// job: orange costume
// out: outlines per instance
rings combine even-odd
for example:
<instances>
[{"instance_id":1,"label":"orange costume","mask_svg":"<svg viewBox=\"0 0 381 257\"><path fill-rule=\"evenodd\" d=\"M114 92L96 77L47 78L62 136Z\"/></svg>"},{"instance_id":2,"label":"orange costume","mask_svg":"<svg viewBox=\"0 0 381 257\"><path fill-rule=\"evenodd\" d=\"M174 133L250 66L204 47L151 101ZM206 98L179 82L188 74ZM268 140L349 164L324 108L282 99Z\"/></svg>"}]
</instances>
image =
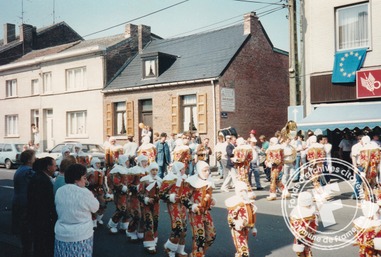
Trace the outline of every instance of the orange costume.
<instances>
[{"instance_id":1,"label":"orange costume","mask_svg":"<svg viewBox=\"0 0 381 257\"><path fill-rule=\"evenodd\" d=\"M379 209L378 205L369 201L364 201L362 204L362 211L364 215L354 220L354 228L356 229L356 233L355 237L359 248L359 257L366 257L381 256L381 220L375 218L376 215Z\"/></svg>"},{"instance_id":2,"label":"orange costume","mask_svg":"<svg viewBox=\"0 0 381 257\"><path fill-rule=\"evenodd\" d=\"M157 151L155 145L149 142L150 139L147 137L143 137L142 141L144 142L142 144L137 151L137 154L138 156L143 155L147 157L148 159L148 164L155 162L156 158ZM148 143L147 141L148 139Z\"/></svg>"},{"instance_id":3,"label":"orange costume","mask_svg":"<svg viewBox=\"0 0 381 257\"><path fill-rule=\"evenodd\" d=\"M175 256L176 254L180 257L186 257L187 253L184 252L185 244L185 238L187 230L186 209L184 205L181 202L180 196L184 190L184 183L187 176L183 175L181 171L185 169L185 165L182 163L177 161L172 164L172 168L170 173L164 177L160 190L159 194L161 199L167 203L168 214L169 214L171 221L171 232L170 237L164 246L166 251L170 257Z\"/></svg>"},{"instance_id":4,"label":"orange costume","mask_svg":"<svg viewBox=\"0 0 381 257\"><path fill-rule=\"evenodd\" d=\"M236 251L235 257L249 256L249 249L248 242L249 230L253 228L252 233L255 236L257 233L256 229L254 228L256 219L256 212L257 208L254 204L254 200L250 200L249 197L247 184L241 181L237 181L235 185L235 189L236 195L229 198L225 200L225 204L227 208L228 212L228 222L231 232Z\"/></svg>"},{"instance_id":5,"label":"orange costume","mask_svg":"<svg viewBox=\"0 0 381 257\"><path fill-rule=\"evenodd\" d=\"M370 201L371 199L375 200L379 200L376 194L376 199L372 199L374 198L373 192L369 192L369 187L373 189L378 186L377 183L377 179L379 176L380 170L380 157L381 153L380 149L378 145L370 142L366 142L366 143L360 152L360 165L363 169L364 174L369 186L363 183L363 187L365 196L365 200Z\"/></svg>"},{"instance_id":6,"label":"orange costume","mask_svg":"<svg viewBox=\"0 0 381 257\"><path fill-rule=\"evenodd\" d=\"M266 166L270 168L271 168L270 194L267 198L267 200L275 200L277 196L276 193L277 187L282 193L284 189L284 186L280 178L280 173L282 169L284 158L284 154L282 146L278 144L278 139L274 137L270 139L270 145L268 149L266 151Z\"/></svg>"},{"instance_id":7,"label":"orange costume","mask_svg":"<svg viewBox=\"0 0 381 257\"><path fill-rule=\"evenodd\" d=\"M314 242L314 236L313 236L316 232L318 224L317 220L316 211L315 207L313 206L313 202L311 193L307 192L301 192L298 197L298 203L290 213L290 222L293 234L295 237L294 242L293 249L297 256L304 257L312 257L311 247Z\"/></svg>"},{"instance_id":8,"label":"orange costume","mask_svg":"<svg viewBox=\"0 0 381 257\"><path fill-rule=\"evenodd\" d=\"M214 243L216 236L216 232L210 211L215 202L212 196L214 186L214 182L209 177L209 170L206 175L200 170L209 169L209 164L203 161L198 161L196 165L196 169L199 173L187 178L181 198L182 202L189 211L189 218L193 236L193 240L192 253L193 257L204 257L206 250Z\"/></svg>"},{"instance_id":9,"label":"orange costume","mask_svg":"<svg viewBox=\"0 0 381 257\"><path fill-rule=\"evenodd\" d=\"M192 158L191 153L189 146L185 145L177 145L174 150L173 153L173 161L175 161L182 162L185 166L185 167L187 171L189 164L189 160L190 162Z\"/></svg>"},{"instance_id":10,"label":"orange costume","mask_svg":"<svg viewBox=\"0 0 381 257\"><path fill-rule=\"evenodd\" d=\"M156 253L156 248L158 236L158 232L159 212L160 208L159 201L159 191L162 181L160 177L157 174L159 167L156 162L152 162L149 167L150 173L140 179L139 192L139 198L143 205L142 211L144 219L144 237L143 246L147 249L149 253ZM151 172L155 169L156 173Z\"/></svg>"},{"instance_id":11,"label":"orange costume","mask_svg":"<svg viewBox=\"0 0 381 257\"><path fill-rule=\"evenodd\" d=\"M135 166L128 171L127 178L127 184L129 192L128 196L128 200L131 216L131 220L128 227L127 236L130 237L131 241L136 241L139 239L143 239L144 236L143 219L141 211L142 207L142 203L139 201L138 194L138 187L140 183L140 179L146 175L147 175L147 171L146 166L149 159L144 155L140 155L137 159L137 166Z\"/></svg>"},{"instance_id":12,"label":"orange costume","mask_svg":"<svg viewBox=\"0 0 381 257\"><path fill-rule=\"evenodd\" d=\"M234 160L234 165L237 172L237 179L238 181L242 181L248 185L248 191L252 191L250 184L248 180L248 175L250 166L250 162L251 162L253 158L253 154L252 152L253 150L251 146L245 144L243 138L239 138L238 140L237 138L237 147L233 150L234 156L232 160Z\"/></svg>"}]
</instances>

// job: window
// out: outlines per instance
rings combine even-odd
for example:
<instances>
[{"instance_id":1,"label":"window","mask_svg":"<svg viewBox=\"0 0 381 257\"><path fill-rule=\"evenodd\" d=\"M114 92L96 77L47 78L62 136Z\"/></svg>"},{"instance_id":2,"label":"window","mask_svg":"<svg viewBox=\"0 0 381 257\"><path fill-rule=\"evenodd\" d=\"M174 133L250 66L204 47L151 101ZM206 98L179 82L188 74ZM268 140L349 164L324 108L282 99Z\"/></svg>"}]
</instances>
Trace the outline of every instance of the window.
<instances>
[{"instance_id":1,"label":"window","mask_svg":"<svg viewBox=\"0 0 381 257\"><path fill-rule=\"evenodd\" d=\"M34 79L32 80L31 81L31 94L34 95L38 95L40 93L39 90L40 92L39 87L39 81L38 79Z\"/></svg>"},{"instance_id":2,"label":"window","mask_svg":"<svg viewBox=\"0 0 381 257\"><path fill-rule=\"evenodd\" d=\"M198 124L197 115L197 100L196 95L186 95L182 97L182 111L183 131L197 131L196 124Z\"/></svg>"},{"instance_id":3,"label":"window","mask_svg":"<svg viewBox=\"0 0 381 257\"><path fill-rule=\"evenodd\" d=\"M15 79L11 80L7 80L6 83L6 97L15 97L17 94L17 80Z\"/></svg>"},{"instance_id":4,"label":"window","mask_svg":"<svg viewBox=\"0 0 381 257\"><path fill-rule=\"evenodd\" d=\"M45 72L47 73L43 73L42 78L43 76L43 93L48 93L52 92L52 76L51 72Z\"/></svg>"},{"instance_id":5,"label":"window","mask_svg":"<svg viewBox=\"0 0 381 257\"><path fill-rule=\"evenodd\" d=\"M114 104L115 116L115 124L114 129L115 127L114 135L124 135L126 132L126 103L124 102L118 102Z\"/></svg>"},{"instance_id":6,"label":"window","mask_svg":"<svg viewBox=\"0 0 381 257\"><path fill-rule=\"evenodd\" d=\"M77 111L73 112L68 112L67 115L67 136L69 137L86 136L87 134L87 125L86 127L87 121L87 112L85 111Z\"/></svg>"},{"instance_id":7,"label":"window","mask_svg":"<svg viewBox=\"0 0 381 257\"><path fill-rule=\"evenodd\" d=\"M5 118L5 135L9 137L14 136L18 136L18 115L6 115Z\"/></svg>"},{"instance_id":8,"label":"window","mask_svg":"<svg viewBox=\"0 0 381 257\"><path fill-rule=\"evenodd\" d=\"M85 67L82 67L78 68L70 69L66 70L66 90L72 90L81 89L86 87L86 69Z\"/></svg>"},{"instance_id":9,"label":"window","mask_svg":"<svg viewBox=\"0 0 381 257\"><path fill-rule=\"evenodd\" d=\"M144 73L144 78L152 78L157 77L157 70L156 59L151 59L147 60L143 60L144 66L143 75Z\"/></svg>"},{"instance_id":10,"label":"window","mask_svg":"<svg viewBox=\"0 0 381 257\"><path fill-rule=\"evenodd\" d=\"M366 47L370 47L369 22L369 3L364 3L346 7L336 9L336 34L337 50L343 50L355 48Z\"/></svg>"}]
</instances>

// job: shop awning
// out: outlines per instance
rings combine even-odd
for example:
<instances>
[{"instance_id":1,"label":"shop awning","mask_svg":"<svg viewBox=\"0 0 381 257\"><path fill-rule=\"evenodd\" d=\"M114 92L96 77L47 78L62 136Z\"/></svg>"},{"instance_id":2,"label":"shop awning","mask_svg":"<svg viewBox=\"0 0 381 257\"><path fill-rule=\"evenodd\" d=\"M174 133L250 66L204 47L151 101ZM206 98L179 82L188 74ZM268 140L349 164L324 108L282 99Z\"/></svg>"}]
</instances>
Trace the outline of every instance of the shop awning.
<instances>
[{"instance_id":1,"label":"shop awning","mask_svg":"<svg viewBox=\"0 0 381 257\"><path fill-rule=\"evenodd\" d=\"M319 129L324 130L328 129L333 130L337 129L342 130L346 128L351 129L358 128L362 129L366 127L372 128L377 126L381 126L381 102L374 103L361 103L339 104L330 104L317 106L310 114L298 123L298 130L313 130Z\"/></svg>"}]
</instances>

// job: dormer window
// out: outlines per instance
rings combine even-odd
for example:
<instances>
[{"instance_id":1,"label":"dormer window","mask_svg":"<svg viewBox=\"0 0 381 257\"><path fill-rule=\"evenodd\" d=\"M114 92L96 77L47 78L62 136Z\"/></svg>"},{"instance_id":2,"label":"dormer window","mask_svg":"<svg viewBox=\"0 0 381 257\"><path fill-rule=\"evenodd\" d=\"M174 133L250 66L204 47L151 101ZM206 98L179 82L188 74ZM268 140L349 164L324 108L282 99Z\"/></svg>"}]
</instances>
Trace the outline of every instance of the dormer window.
<instances>
[{"instance_id":1,"label":"dormer window","mask_svg":"<svg viewBox=\"0 0 381 257\"><path fill-rule=\"evenodd\" d=\"M142 78L145 79L157 78L161 76L176 60L176 56L159 52L154 52L152 53L146 53L141 55L142 63Z\"/></svg>"},{"instance_id":2,"label":"dormer window","mask_svg":"<svg viewBox=\"0 0 381 257\"><path fill-rule=\"evenodd\" d=\"M157 59L145 59L144 62L144 68L143 75L144 73L144 78L153 78L157 77Z\"/></svg>"}]
</instances>

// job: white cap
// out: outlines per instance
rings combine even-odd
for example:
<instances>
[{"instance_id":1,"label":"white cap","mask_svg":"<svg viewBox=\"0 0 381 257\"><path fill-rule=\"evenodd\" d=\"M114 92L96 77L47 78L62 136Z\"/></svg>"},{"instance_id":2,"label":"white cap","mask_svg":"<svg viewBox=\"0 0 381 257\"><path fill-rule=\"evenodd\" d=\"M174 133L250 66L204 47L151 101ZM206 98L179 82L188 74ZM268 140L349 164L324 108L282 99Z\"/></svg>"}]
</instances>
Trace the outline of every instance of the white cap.
<instances>
[{"instance_id":1,"label":"white cap","mask_svg":"<svg viewBox=\"0 0 381 257\"><path fill-rule=\"evenodd\" d=\"M278 144L278 139L276 137L272 137L271 139L270 137L269 143L270 145L274 145Z\"/></svg>"},{"instance_id":2,"label":"white cap","mask_svg":"<svg viewBox=\"0 0 381 257\"><path fill-rule=\"evenodd\" d=\"M299 192L298 199L298 206L302 207L306 207L312 205L313 201L311 193L307 192L301 192L300 194Z\"/></svg>"},{"instance_id":3,"label":"white cap","mask_svg":"<svg viewBox=\"0 0 381 257\"><path fill-rule=\"evenodd\" d=\"M244 138L241 137L237 139L236 142L237 146L244 145L245 143L245 142Z\"/></svg>"},{"instance_id":4,"label":"white cap","mask_svg":"<svg viewBox=\"0 0 381 257\"><path fill-rule=\"evenodd\" d=\"M311 144L314 143L318 142L317 141L317 137L314 135L313 135L308 138L308 139Z\"/></svg>"},{"instance_id":5,"label":"white cap","mask_svg":"<svg viewBox=\"0 0 381 257\"><path fill-rule=\"evenodd\" d=\"M209 170L210 166L204 161L198 161L196 164L196 171L202 179L206 179L200 171L201 171L205 168L208 168Z\"/></svg>"},{"instance_id":6,"label":"white cap","mask_svg":"<svg viewBox=\"0 0 381 257\"><path fill-rule=\"evenodd\" d=\"M179 171L185 167L185 165L181 162L175 161L172 165L172 173L176 175L177 174L181 172Z\"/></svg>"},{"instance_id":7,"label":"white cap","mask_svg":"<svg viewBox=\"0 0 381 257\"><path fill-rule=\"evenodd\" d=\"M237 181L235 184L235 192L237 196L239 196L241 191L244 190L248 191L248 188L247 183L246 183L242 181Z\"/></svg>"},{"instance_id":8,"label":"white cap","mask_svg":"<svg viewBox=\"0 0 381 257\"><path fill-rule=\"evenodd\" d=\"M137 158L137 162L140 167L141 162L144 161L148 161L148 157L144 155L139 155Z\"/></svg>"},{"instance_id":9,"label":"white cap","mask_svg":"<svg viewBox=\"0 0 381 257\"><path fill-rule=\"evenodd\" d=\"M130 160L129 159L128 156L124 155L119 155L118 160L118 164L124 166L122 167L126 167L126 161Z\"/></svg>"},{"instance_id":10,"label":"white cap","mask_svg":"<svg viewBox=\"0 0 381 257\"><path fill-rule=\"evenodd\" d=\"M361 138L361 142L365 145L365 144L369 144L371 141L370 137L368 136L364 136Z\"/></svg>"},{"instance_id":11,"label":"white cap","mask_svg":"<svg viewBox=\"0 0 381 257\"><path fill-rule=\"evenodd\" d=\"M96 165L96 163L101 163L100 159L97 157L93 157L91 161L91 165L93 168L97 168Z\"/></svg>"},{"instance_id":12,"label":"white cap","mask_svg":"<svg viewBox=\"0 0 381 257\"><path fill-rule=\"evenodd\" d=\"M64 145L62 149L61 150L62 155L63 155L67 152L71 153L70 152L70 148L69 147L65 145L65 147Z\"/></svg>"},{"instance_id":13,"label":"white cap","mask_svg":"<svg viewBox=\"0 0 381 257\"><path fill-rule=\"evenodd\" d=\"M149 165L149 168L148 168L150 172L152 169L157 169L158 170L159 169L159 165L155 162L153 162Z\"/></svg>"}]
</instances>

